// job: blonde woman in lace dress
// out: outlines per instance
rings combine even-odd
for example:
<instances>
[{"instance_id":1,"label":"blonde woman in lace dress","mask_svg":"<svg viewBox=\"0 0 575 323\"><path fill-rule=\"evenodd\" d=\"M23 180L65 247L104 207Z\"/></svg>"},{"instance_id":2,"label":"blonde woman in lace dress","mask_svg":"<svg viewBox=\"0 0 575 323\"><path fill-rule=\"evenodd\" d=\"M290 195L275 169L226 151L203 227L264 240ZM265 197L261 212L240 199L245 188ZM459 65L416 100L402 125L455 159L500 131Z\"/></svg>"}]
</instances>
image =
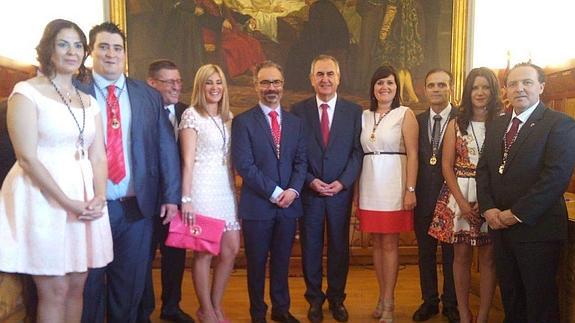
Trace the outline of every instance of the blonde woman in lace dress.
<instances>
[{"instance_id":1,"label":"blonde woman in lace dress","mask_svg":"<svg viewBox=\"0 0 575 323\"><path fill-rule=\"evenodd\" d=\"M184 221L191 222L195 213L220 219L226 222L224 233L221 242L221 251L214 269L213 278L210 285L210 267L213 256L208 253L195 252L192 267L194 285L199 304L197 318L202 322L227 322L221 308L221 303L226 284L233 268L235 257L239 250L239 234L240 226L238 221L233 176L230 160L230 131L232 115L229 108L228 89L224 73L218 65L209 64L200 67L196 73L190 107L184 111L180 125L180 140L183 163L182 177L182 196L190 201L182 204L182 214Z\"/></svg>"}]
</instances>

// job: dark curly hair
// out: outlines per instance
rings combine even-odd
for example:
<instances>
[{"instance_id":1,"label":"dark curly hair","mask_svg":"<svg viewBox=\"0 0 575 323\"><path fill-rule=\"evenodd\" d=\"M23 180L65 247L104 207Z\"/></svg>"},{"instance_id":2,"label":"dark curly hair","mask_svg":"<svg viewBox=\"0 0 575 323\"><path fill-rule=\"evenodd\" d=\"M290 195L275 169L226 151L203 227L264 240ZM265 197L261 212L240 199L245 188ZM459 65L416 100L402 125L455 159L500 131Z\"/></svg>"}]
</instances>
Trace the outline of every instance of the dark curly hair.
<instances>
[{"instance_id":1,"label":"dark curly hair","mask_svg":"<svg viewBox=\"0 0 575 323\"><path fill-rule=\"evenodd\" d=\"M485 67L479 67L471 70L466 79L463 91L461 103L457 120L459 130L463 135L467 135L467 128L473 117L473 109L471 97L474 83L477 77L484 77L487 81L490 88L491 96L487 105L487 116L486 123L492 120L500 114L502 106L500 95L500 89L498 81L493 71Z\"/></svg>"},{"instance_id":2,"label":"dark curly hair","mask_svg":"<svg viewBox=\"0 0 575 323\"><path fill-rule=\"evenodd\" d=\"M55 43L56 37L61 30L69 28L76 31L81 40L84 51L81 64L79 68L78 78L83 79L87 74L87 70L84 64L90 52L85 34L83 32L78 25L70 21L62 19L57 19L48 23L45 28L41 39L39 43L36 47L37 59L40 65L39 68L40 72L47 77L52 77L55 71L55 67L52 61L52 56L55 49Z\"/></svg>"},{"instance_id":3,"label":"dark curly hair","mask_svg":"<svg viewBox=\"0 0 575 323\"><path fill-rule=\"evenodd\" d=\"M373 74L371 79L369 95L370 99L370 111L376 111L378 106L378 102L375 96L374 89L375 85L379 79L386 78L393 75L397 88L396 93L393 99L390 109L396 108L400 106L400 82L396 71L393 67L388 65L384 65L379 67Z\"/></svg>"}]
</instances>

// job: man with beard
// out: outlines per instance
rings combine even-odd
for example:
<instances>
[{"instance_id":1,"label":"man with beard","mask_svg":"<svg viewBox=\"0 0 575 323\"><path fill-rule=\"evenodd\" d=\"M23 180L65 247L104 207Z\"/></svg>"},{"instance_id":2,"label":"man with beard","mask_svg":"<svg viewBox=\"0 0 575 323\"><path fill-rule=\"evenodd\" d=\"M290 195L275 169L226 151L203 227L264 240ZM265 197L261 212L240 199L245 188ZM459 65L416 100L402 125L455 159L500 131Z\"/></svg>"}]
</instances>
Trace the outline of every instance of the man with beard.
<instances>
[{"instance_id":1,"label":"man with beard","mask_svg":"<svg viewBox=\"0 0 575 323\"><path fill-rule=\"evenodd\" d=\"M236 117L232 125L232 160L243 181L237 215L242 219L244 245L247 261L247 279L252 322L266 322L267 305L264 301L264 291L266 271L266 264L269 257L270 269L270 297L272 304L271 318L275 321L289 323L300 322L289 313L290 300L288 282L289 261L296 229L297 218L301 216L303 212L299 195L305 179L307 166L305 141L303 123L299 118L281 108L280 102L283 92L284 81L281 66L267 60L256 67L254 81L255 88L259 98L259 104Z\"/></svg>"},{"instance_id":2,"label":"man with beard","mask_svg":"<svg viewBox=\"0 0 575 323\"><path fill-rule=\"evenodd\" d=\"M304 214L300 222L303 269L306 286L305 296L310 305L307 317L313 322L320 322L323 318L322 305L327 297L330 310L335 320L341 322L348 321L348 312L344 306L345 290L349 264L349 229L353 191L353 185L360 171L363 154L359 139L361 128L361 107L338 96L337 91L340 79L340 71L338 62L333 56L321 55L313 60L309 77L316 95L294 105L293 112L304 120L308 153L308 163L305 186L302 194ZM322 292L322 271L324 239L324 233L327 229L328 244L327 251L327 293Z\"/></svg>"}]
</instances>

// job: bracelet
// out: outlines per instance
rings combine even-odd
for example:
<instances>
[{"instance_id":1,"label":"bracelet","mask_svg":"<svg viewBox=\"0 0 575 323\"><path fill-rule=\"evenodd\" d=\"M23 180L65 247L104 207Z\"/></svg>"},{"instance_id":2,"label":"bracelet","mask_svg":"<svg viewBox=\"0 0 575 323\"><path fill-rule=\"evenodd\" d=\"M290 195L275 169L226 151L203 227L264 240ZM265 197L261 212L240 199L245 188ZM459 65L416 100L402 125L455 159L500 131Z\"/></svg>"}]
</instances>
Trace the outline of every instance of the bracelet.
<instances>
[{"instance_id":1,"label":"bracelet","mask_svg":"<svg viewBox=\"0 0 575 323\"><path fill-rule=\"evenodd\" d=\"M192 201L192 197L188 195L185 195L181 197L181 202L182 204L191 203Z\"/></svg>"}]
</instances>

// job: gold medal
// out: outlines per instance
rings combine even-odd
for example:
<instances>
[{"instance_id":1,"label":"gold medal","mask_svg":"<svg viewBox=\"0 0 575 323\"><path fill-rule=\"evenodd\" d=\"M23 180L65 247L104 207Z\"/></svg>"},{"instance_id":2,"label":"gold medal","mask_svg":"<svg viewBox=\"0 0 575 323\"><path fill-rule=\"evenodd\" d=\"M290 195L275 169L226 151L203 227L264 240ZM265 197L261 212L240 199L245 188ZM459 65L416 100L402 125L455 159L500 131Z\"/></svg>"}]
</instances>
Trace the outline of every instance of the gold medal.
<instances>
[{"instance_id":1,"label":"gold medal","mask_svg":"<svg viewBox=\"0 0 575 323\"><path fill-rule=\"evenodd\" d=\"M117 118L113 118L111 122L112 128L114 129L118 129L120 127L120 123L118 119Z\"/></svg>"},{"instance_id":2,"label":"gold medal","mask_svg":"<svg viewBox=\"0 0 575 323\"><path fill-rule=\"evenodd\" d=\"M376 141L376 139L375 132L372 132L369 139L371 141L369 142L375 143Z\"/></svg>"},{"instance_id":3,"label":"gold medal","mask_svg":"<svg viewBox=\"0 0 575 323\"><path fill-rule=\"evenodd\" d=\"M499 174L503 174L505 166L503 165L505 164L501 164L498 169Z\"/></svg>"},{"instance_id":4,"label":"gold medal","mask_svg":"<svg viewBox=\"0 0 575 323\"><path fill-rule=\"evenodd\" d=\"M429 161L430 165L436 165L437 161L437 158L434 156L432 156Z\"/></svg>"}]
</instances>

